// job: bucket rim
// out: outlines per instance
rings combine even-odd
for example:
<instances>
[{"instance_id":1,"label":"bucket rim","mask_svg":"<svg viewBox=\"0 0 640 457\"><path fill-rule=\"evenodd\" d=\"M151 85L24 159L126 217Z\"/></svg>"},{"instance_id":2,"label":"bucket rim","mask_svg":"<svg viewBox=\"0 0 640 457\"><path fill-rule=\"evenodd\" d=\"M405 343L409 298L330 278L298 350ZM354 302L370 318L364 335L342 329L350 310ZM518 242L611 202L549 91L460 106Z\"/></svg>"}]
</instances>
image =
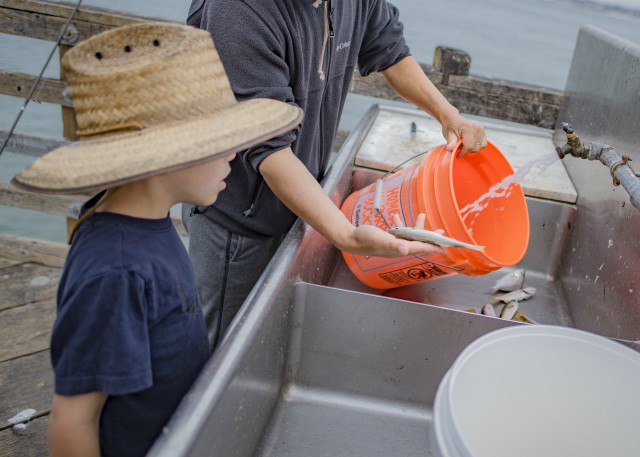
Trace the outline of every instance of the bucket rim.
<instances>
[{"instance_id":1,"label":"bucket rim","mask_svg":"<svg viewBox=\"0 0 640 457\"><path fill-rule=\"evenodd\" d=\"M469 239L469 242L473 244L480 244L477 239L473 235L461 215L461 210L458 203L454 181L454 169L455 161L461 158L459 156L462 150L462 140L459 140L452 152L452 156L448 163L448 184L453 206L456 214L457 222ZM530 236L530 221L526 199L523 188L518 182L512 192L516 192L522 200L525 207L524 216L526 219L526 243L524 243L520 252L513 258L519 258L515 262L509 263L504 262L497 259L487 251L482 252L482 256L499 268L511 266L516 264L524 257L528 248ZM507 158L493 142L487 140L487 147L491 148L496 154L496 157L501 161L500 165L506 168L510 172L504 177L514 175L515 171ZM482 154L482 150L473 153L476 154ZM495 164L494 159L490 163ZM443 144L442 148L446 148ZM437 179L437 173L435 178Z\"/></svg>"},{"instance_id":2,"label":"bucket rim","mask_svg":"<svg viewBox=\"0 0 640 457\"><path fill-rule=\"evenodd\" d=\"M463 453L459 457L474 456L467 439L457 425L460 423L459 414L453 404L456 381L461 375L461 371L465 368L465 364L477 354L493 345L506 343L514 338L535 338L540 337L571 341L584 344L585 348L597 348L623 359L627 363L640 367L640 353L609 338L584 330L556 325L545 325L517 324L491 331L477 338L467 345L454 361L445 375L436 393L434 404L434 413L441 414L446 409L447 419L453 427L453 434L458 442L452 445L458 450L462 447ZM441 405L436 412L436 403ZM438 430L437 421L435 430Z\"/></svg>"}]
</instances>

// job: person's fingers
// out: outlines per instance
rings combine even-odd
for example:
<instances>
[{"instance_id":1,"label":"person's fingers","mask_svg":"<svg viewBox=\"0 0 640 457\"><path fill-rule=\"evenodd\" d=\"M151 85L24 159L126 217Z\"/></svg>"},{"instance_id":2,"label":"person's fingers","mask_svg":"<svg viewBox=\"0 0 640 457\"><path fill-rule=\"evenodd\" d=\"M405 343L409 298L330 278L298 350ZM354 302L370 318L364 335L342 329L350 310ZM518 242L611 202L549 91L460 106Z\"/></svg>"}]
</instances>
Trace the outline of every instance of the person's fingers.
<instances>
[{"instance_id":1,"label":"person's fingers","mask_svg":"<svg viewBox=\"0 0 640 457\"><path fill-rule=\"evenodd\" d=\"M486 133L483 127L476 123L463 120L462 122L455 123L455 125L449 125L442 129L447 142L446 151L453 152L458 141L462 140L462 146L460 149L459 158L471 153L479 151L487 145Z\"/></svg>"},{"instance_id":2,"label":"person's fingers","mask_svg":"<svg viewBox=\"0 0 640 457\"><path fill-rule=\"evenodd\" d=\"M397 245L396 249L398 253L399 254L403 256L409 254L410 248L410 247L406 241L402 240L398 240L399 242Z\"/></svg>"},{"instance_id":3,"label":"person's fingers","mask_svg":"<svg viewBox=\"0 0 640 457\"><path fill-rule=\"evenodd\" d=\"M397 213L392 216L393 224L397 227L401 227L404 225L401 220L400 217L399 213Z\"/></svg>"},{"instance_id":4,"label":"person's fingers","mask_svg":"<svg viewBox=\"0 0 640 457\"><path fill-rule=\"evenodd\" d=\"M449 134L447 138L448 142L446 146L446 150L450 152L453 152L458 141L458 137L454 134Z\"/></svg>"},{"instance_id":5,"label":"person's fingers","mask_svg":"<svg viewBox=\"0 0 640 457\"><path fill-rule=\"evenodd\" d=\"M439 246L427 243L416 241L411 241L409 248L409 254L422 254L441 253L445 253L444 248Z\"/></svg>"},{"instance_id":6,"label":"person's fingers","mask_svg":"<svg viewBox=\"0 0 640 457\"><path fill-rule=\"evenodd\" d=\"M423 213L421 213L417 216L414 228L419 229L424 229L426 217L427 216Z\"/></svg>"}]
</instances>

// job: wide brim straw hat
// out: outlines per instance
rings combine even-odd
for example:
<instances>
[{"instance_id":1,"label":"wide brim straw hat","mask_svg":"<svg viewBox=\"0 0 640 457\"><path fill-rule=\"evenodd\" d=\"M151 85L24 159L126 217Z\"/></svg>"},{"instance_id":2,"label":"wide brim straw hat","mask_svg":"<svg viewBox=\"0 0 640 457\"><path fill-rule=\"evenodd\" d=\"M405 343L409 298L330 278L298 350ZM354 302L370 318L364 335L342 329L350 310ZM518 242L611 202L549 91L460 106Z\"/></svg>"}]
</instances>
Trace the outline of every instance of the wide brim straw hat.
<instances>
[{"instance_id":1,"label":"wide brim straw hat","mask_svg":"<svg viewBox=\"0 0 640 457\"><path fill-rule=\"evenodd\" d=\"M54 150L34 162L11 180L14 185L27 190L46 193L71 193L108 188L201 163L219 156L240 151L296 128L302 119L302 111L297 106L269 99L255 99L237 102L209 32L183 25L167 23L143 23L112 29L80 43L65 54L62 65L75 111L79 140Z\"/></svg>"}]
</instances>

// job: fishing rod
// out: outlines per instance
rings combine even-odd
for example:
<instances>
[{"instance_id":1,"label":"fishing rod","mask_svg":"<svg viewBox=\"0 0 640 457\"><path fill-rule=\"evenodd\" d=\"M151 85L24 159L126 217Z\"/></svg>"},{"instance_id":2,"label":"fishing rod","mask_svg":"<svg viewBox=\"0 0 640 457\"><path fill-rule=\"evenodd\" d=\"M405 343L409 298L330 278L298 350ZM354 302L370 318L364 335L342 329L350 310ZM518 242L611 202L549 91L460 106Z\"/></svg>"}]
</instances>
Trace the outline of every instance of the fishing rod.
<instances>
[{"instance_id":1,"label":"fishing rod","mask_svg":"<svg viewBox=\"0 0 640 457\"><path fill-rule=\"evenodd\" d=\"M8 144L10 138L16 127L29 102L32 98L35 91L42 79L44 72L66 33L68 28L76 14L83 0L78 0L78 1L67 21L61 30L60 34L53 47L38 76L37 77L30 90L13 123L0 149L0 157Z\"/></svg>"}]
</instances>

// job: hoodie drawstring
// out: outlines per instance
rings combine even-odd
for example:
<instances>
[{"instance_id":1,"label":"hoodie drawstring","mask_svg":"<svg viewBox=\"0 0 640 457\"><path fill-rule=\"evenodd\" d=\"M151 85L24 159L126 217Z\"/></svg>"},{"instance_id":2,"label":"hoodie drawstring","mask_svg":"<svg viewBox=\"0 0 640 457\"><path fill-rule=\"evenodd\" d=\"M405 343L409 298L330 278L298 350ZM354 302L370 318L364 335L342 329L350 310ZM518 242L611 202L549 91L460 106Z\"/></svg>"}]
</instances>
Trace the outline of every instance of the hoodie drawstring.
<instances>
[{"instance_id":1,"label":"hoodie drawstring","mask_svg":"<svg viewBox=\"0 0 640 457\"><path fill-rule=\"evenodd\" d=\"M320 3L324 3L324 19L323 42L320 57L318 68L317 72L318 72L320 80L325 80L325 75L323 70L324 58L326 50L326 46L328 41L329 31L329 21L328 4L328 0L316 0L313 5L315 8L319 8Z\"/></svg>"}]
</instances>

